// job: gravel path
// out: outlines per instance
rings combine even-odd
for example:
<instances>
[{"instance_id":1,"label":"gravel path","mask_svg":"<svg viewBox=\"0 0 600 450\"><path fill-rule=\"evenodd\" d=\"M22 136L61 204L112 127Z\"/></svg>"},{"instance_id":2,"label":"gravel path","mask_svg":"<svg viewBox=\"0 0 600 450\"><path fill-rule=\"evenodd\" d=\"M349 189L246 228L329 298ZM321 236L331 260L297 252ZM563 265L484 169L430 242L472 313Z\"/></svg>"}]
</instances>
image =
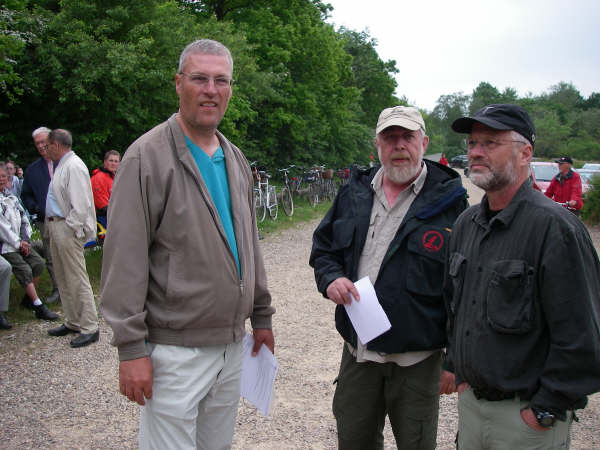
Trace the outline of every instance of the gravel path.
<instances>
[{"instance_id":1,"label":"gravel path","mask_svg":"<svg viewBox=\"0 0 600 450\"><path fill-rule=\"evenodd\" d=\"M138 409L118 393L116 352L109 344L111 330L102 321L100 342L84 349L71 349L68 345L68 337L52 338L45 333L51 324L34 322L11 330L0 332L0 448L13 449L61 448L106 449L136 448ZM242 399L240 405L233 447L239 449L336 449L335 423L331 411L334 378L337 374L342 342L334 327L333 317L334 305L316 292L312 270L307 266L312 234L317 221L269 236L262 243L270 285L277 313L274 317L276 353L280 366L276 382L276 399L271 419L264 418ZM579 412L580 422L573 425L572 449L600 449L600 394L591 397L589 407ZM438 449L452 449L457 422L455 394L441 399L438 439ZM386 427L386 448L395 448L391 430ZM593 229L592 234L598 251L600 248L600 229ZM477 199L477 192L471 192L471 202Z\"/></svg>"}]
</instances>

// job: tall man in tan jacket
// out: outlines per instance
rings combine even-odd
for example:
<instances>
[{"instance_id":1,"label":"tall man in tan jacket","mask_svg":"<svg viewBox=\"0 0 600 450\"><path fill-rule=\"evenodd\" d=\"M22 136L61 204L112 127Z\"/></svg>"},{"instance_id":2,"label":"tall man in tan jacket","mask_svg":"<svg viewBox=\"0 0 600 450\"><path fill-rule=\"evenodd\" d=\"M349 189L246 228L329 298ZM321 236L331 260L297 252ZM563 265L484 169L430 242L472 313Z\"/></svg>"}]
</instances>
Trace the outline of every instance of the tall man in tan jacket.
<instances>
[{"instance_id":1,"label":"tall man in tan jacket","mask_svg":"<svg viewBox=\"0 0 600 450\"><path fill-rule=\"evenodd\" d=\"M54 271L63 307L65 318L64 324L47 332L52 336L64 336L72 333L78 335L69 343L73 347L82 347L98 341L99 335L97 311L86 268L83 250L86 242L94 238L96 233L96 223L94 203L88 169L80 158L71 150L72 136L67 130L57 129L49 133L47 154L57 165L50 183L46 200L45 225L49 233Z\"/></svg>"},{"instance_id":2,"label":"tall man in tan jacket","mask_svg":"<svg viewBox=\"0 0 600 450\"><path fill-rule=\"evenodd\" d=\"M246 318L250 317L254 333L254 353L264 343L273 352L274 342L271 326L272 306L259 244L253 205L253 183L249 165L241 151L217 131L232 94L232 58L228 49L216 41L202 40L189 44L181 54L175 81L180 111L135 141L126 152L116 175L108 211L108 229L103 256L101 309L114 334L113 344L119 348L120 392L141 405L139 448L227 448L231 446L239 399L242 349Z\"/></svg>"}]
</instances>

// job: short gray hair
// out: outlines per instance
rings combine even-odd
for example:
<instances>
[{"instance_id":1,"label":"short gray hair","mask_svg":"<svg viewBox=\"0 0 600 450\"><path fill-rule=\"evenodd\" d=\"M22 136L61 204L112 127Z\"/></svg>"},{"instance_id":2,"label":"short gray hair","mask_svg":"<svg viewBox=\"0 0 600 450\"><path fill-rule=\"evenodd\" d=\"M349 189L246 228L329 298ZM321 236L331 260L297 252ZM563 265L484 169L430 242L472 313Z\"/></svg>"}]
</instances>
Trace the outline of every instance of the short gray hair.
<instances>
[{"instance_id":1,"label":"short gray hair","mask_svg":"<svg viewBox=\"0 0 600 450\"><path fill-rule=\"evenodd\" d=\"M64 129L54 129L48 134L48 139L50 143L58 143L67 148L72 148L72 136L70 132Z\"/></svg>"},{"instance_id":2,"label":"short gray hair","mask_svg":"<svg viewBox=\"0 0 600 450\"><path fill-rule=\"evenodd\" d=\"M111 156L116 156L120 158L120 153L117 151L113 149L111 149L106 152L104 156L104 161L105 161Z\"/></svg>"},{"instance_id":3,"label":"short gray hair","mask_svg":"<svg viewBox=\"0 0 600 450\"><path fill-rule=\"evenodd\" d=\"M200 39L202 40L197 40L187 45L182 52L179 59L178 73L182 73L188 55L194 53L214 55L222 56L226 56L230 64L233 73L233 61L232 56L228 48L221 43L220 42L208 39Z\"/></svg>"},{"instance_id":4,"label":"short gray hair","mask_svg":"<svg viewBox=\"0 0 600 450\"><path fill-rule=\"evenodd\" d=\"M48 134L52 131L48 128L46 127L39 127L32 132L32 137L34 138L39 134L44 133Z\"/></svg>"}]
</instances>

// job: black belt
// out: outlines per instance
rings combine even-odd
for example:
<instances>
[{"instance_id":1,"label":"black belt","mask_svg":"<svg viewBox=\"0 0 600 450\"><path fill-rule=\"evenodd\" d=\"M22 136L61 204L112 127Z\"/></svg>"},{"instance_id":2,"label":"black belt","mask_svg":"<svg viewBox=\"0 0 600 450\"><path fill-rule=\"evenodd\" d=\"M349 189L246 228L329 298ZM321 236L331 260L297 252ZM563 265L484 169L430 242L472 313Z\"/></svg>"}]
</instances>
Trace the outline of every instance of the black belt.
<instances>
[{"instance_id":1,"label":"black belt","mask_svg":"<svg viewBox=\"0 0 600 450\"><path fill-rule=\"evenodd\" d=\"M55 216L54 216L46 218L51 222L54 221L64 220L64 218L63 217Z\"/></svg>"},{"instance_id":2,"label":"black belt","mask_svg":"<svg viewBox=\"0 0 600 450\"><path fill-rule=\"evenodd\" d=\"M474 394L477 399L484 399L490 401L500 401L515 398L516 394L515 392L504 392L496 389L488 388L477 388L473 387L472 389Z\"/></svg>"}]
</instances>

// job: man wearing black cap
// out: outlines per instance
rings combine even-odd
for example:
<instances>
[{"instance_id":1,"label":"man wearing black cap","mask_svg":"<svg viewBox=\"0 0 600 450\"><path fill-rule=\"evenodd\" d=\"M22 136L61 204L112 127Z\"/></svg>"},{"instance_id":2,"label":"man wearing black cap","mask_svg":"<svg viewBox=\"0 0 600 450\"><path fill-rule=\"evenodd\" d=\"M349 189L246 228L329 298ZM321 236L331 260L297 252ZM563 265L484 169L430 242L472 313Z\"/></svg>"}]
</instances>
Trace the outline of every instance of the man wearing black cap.
<instances>
[{"instance_id":1,"label":"man wearing black cap","mask_svg":"<svg viewBox=\"0 0 600 450\"><path fill-rule=\"evenodd\" d=\"M573 161L569 156L564 156L556 160L559 166L559 173L554 177L545 193L546 196L552 199L556 202L563 204L574 214L579 215L583 206L582 195L582 186L581 179L578 173L572 170Z\"/></svg>"},{"instance_id":2,"label":"man wearing black cap","mask_svg":"<svg viewBox=\"0 0 600 450\"><path fill-rule=\"evenodd\" d=\"M600 264L589 235L580 220L535 190L528 180L529 166L535 140L535 129L527 113L517 105L488 105L469 117L458 118L452 125L454 131L470 134L467 141L470 179L487 192L482 202L464 212L455 223L448 251L444 292L449 318L449 341L446 368L455 374L455 385L447 385L447 392L458 389L459 430L457 446L461 449L513 449L568 448L569 432L574 410L585 407L588 395L600 390ZM565 283L566 267L576 268L568 273L569 282Z\"/></svg>"},{"instance_id":3,"label":"man wearing black cap","mask_svg":"<svg viewBox=\"0 0 600 450\"><path fill-rule=\"evenodd\" d=\"M383 448L383 431L386 414L390 420L397 447L401 449L435 449L438 416L442 351L446 344L446 314L442 294L445 255L452 225L467 204L460 177L454 170L422 158L428 143L422 114L415 107L398 106L381 111L376 128L376 144L381 165L353 173L349 182L339 192L330 210L314 232L310 263L314 268L318 290L337 305L335 315L336 328L344 340L341 362L333 403L340 449ZM353 282L367 276L373 284L377 297L392 325L391 330L368 342L360 342L344 306L351 302L350 295L359 298Z\"/></svg>"}]
</instances>

